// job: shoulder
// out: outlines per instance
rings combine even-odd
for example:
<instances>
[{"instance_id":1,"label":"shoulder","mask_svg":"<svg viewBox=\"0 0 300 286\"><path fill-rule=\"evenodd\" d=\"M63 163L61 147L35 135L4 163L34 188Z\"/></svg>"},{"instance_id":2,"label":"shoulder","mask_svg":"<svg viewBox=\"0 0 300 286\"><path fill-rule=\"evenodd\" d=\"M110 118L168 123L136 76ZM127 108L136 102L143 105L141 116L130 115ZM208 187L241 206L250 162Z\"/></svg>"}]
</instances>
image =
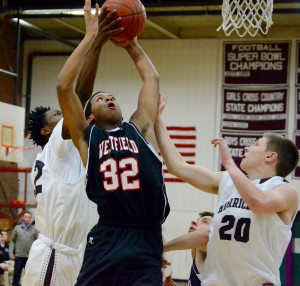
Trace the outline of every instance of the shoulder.
<instances>
[{"instance_id":1,"label":"shoulder","mask_svg":"<svg viewBox=\"0 0 300 286\"><path fill-rule=\"evenodd\" d=\"M299 200L299 195L298 191L295 186L287 182L284 182L276 187L275 190L279 192L284 192L286 196L290 196L293 199Z\"/></svg>"},{"instance_id":2,"label":"shoulder","mask_svg":"<svg viewBox=\"0 0 300 286\"><path fill-rule=\"evenodd\" d=\"M274 191L283 205L283 210L279 212L278 213L278 214L283 221L287 224L291 224L293 221L299 209L299 194L297 189L292 184L288 183L284 183L275 188Z\"/></svg>"},{"instance_id":3,"label":"shoulder","mask_svg":"<svg viewBox=\"0 0 300 286\"><path fill-rule=\"evenodd\" d=\"M295 186L287 182L279 185L273 190L282 201L283 202L285 203L285 210L294 212L297 208L298 210L299 200L299 193Z\"/></svg>"},{"instance_id":4,"label":"shoulder","mask_svg":"<svg viewBox=\"0 0 300 286\"><path fill-rule=\"evenodd\" d=\"M63 119L61 119L56 125L53 129L51 135L47 144L56 145L58 141L59 142L63 141L62 133L63 127Z\"/></svg>"},{"instance_id":5,"label":"shoulder","mask_svg":"<svg viewBox=\"0 0 300 286\"><path fill-rule=\"evenodd\" d=\"M16 225L13 230L13 233L16 233L20 230L21 226L20 225Z\"/></svg>"}]
</instances>

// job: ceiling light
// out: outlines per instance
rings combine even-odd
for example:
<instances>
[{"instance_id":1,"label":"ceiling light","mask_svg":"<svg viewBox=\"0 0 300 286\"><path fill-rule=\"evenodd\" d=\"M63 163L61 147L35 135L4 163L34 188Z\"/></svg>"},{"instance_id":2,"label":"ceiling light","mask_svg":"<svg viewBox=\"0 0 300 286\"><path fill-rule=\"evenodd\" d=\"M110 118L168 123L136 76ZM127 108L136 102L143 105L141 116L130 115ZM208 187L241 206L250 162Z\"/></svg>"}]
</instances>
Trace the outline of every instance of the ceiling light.
<instances>
[{"instance_id":1,"label":"ceiling light","mask_svg":"<svg viewBox=\"0 0 300 286\"><path fill-rule=\"evenodd\" d=\"M25 15L59 15L63 14L68 15L75 15L77 16L84 15L84 13L83 9L50 9L44 10L46 9L43 9L39 10L26 10L22 11L22 14ZM94 14L95 13L95 9L92 9L92 13Z\"/></svg>"}]
</instances>

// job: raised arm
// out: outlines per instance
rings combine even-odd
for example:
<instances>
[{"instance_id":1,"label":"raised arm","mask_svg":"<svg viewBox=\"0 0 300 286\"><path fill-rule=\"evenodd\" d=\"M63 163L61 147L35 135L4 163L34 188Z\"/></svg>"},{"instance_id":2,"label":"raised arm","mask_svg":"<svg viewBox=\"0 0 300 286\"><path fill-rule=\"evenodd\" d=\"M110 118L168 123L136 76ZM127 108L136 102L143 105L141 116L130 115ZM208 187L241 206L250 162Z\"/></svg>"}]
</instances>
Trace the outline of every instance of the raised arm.
<instances>
[{"instance_id":1,"label":"raised arm","mask_svg":"<svg viewBox=\"0 0 300 286\"><path fill-rule=\"evenodd\" d=\"M164 252L179 250L194 249L199 248L206 251L206 247L209 237L209 226L203 226L197 230L180 236L165 243L164 246Z\"/></svg>"},{"instance_id":2,"label":"raised arm","mask_svg":"<svg viewBox=\"0 0 300 286\"><path fill-rule=\"evenodd\" d=\"M170 138L167 130L161 117L162 112L166 104L167 97L163 97L161 98L155 125L155 134L159 149L162 156L169 172L175 176L203 191L215 194L218 192L218 188L221 175L221 173L213 172L205 168L196 165L192 165L185 162L183 158L173 143Z\"/></svg>"},{"instance_id":3,"label":"raised arm","mask_svg":"<svg viewBox=\"0 0 300 286\"><path fill-rule=\"evenodd\" d=\"M138 105L137 109L131 117L130 121L135 124L149 143L153 145L156 145L155 139L153 135L154 125L157 112L158 103L159 99L159 75L157 71L149 58L139 44L135 38L130 44L124 46L131 58L135 64L138 71L143 81L138 100ZM119 47L123 43L117 43L115 42Z\"/></svg>"},{"instance_id":4,"label":"raised arm","mask_svg":"<svg viewBox=\"0 0 300 286\"><path fill-rule=\"evenodd\" d=\"M84 164L86 166L88 150L88 144L85 139L88 124L84 116L82 105L74 89L74 83L82 63L98 32L98 23L99 7L96 3L96 11L95 15L92 15L91 10L91 0L85 0L84 13L86 29L86 33L83 39L65 63L58 77L56 86L57 88L57 95L64 119L66 125L69 130L72 140L79 151Z\"/></svg>"},{"instance_id":5,"label":"raised arm","mask_svg":"<svg viewBox=\"0 0 300 286\"><path fill-rule=\"evenodd\" d=\"M278 213L282 220L287 224L289 224L298 208L299 199L297 190L290 184L283 184L272 190L266 192L262 192L261 189L254 185L235 163L232 157L228 146L223 138L215 138L210 141L215 146L219 146L220 150L222 164L229 173L238 191L245 202L252 211L258 214L263 213ZM275 153L264 160L268 160L268 164L272 164L272 160L275 160ZM273 177L276 174L274 174L266 177Z\"/></svg>"},{"instance_id":6,"label":"raised arm","mask_svg":"<svg viewBox=\"0 0 300 286\"><path fill-rule=\"evenodd\" d=\"M82 67L78 76L75 90L83 106L85 106L85 104L92 94L93 92L95 80L98 68L99 59L103 45L113 36L120 32L125 28L119 26L120 17L114 20L116 14L116 10L112 10L112 11L108 13L106 5L101 8L101 12L99 16L98 27L98 32L97 36L87 54L84 60Z\"/></svg>"}]
</instances>

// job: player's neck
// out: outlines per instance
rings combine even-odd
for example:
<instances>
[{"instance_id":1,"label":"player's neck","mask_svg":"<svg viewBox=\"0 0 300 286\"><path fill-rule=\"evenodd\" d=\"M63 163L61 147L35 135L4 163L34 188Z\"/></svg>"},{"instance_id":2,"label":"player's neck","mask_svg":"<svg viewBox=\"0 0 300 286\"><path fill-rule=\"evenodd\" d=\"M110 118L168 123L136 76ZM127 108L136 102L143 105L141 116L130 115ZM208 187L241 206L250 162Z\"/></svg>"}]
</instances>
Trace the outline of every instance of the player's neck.
<instances>
[{"instance_id":1,"label":"player's neck","mask_svg":"<svg viewBox=\"0 0 300 286\"><path fill-rule=\"evenodd\" d=\"M247 171L248 178L251 180L253 180L269 178L276 176L276 171L270 168L258 168L260 169L256 169Z\"/></svg>"},{"instance_id":2,"label":"player's neck","mask_svg":"<svg viewBox=\"0 0 300 286\"><path fill-rule=\"evenodd\" d=\"M122 126L122 122L117 122L119 123L111 124L107 124L103 123L101 124L97 124L97 126L106 131L110 131L114 129L119 128Z\"/></svg>"}]
</instances>

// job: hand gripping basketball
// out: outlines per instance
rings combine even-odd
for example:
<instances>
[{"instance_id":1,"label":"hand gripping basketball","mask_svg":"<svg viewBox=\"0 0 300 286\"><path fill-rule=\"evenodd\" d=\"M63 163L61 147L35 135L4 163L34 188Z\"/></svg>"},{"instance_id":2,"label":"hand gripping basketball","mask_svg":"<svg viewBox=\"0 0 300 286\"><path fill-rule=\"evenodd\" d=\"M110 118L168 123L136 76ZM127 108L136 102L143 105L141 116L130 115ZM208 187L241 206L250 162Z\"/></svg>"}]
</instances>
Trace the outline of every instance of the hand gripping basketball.
<instances>
[{"instance_id":1,"label":"hand gripping basketball","mask_svg":"<svg viewBox=\"0 0 300 286\"><path fill-rule=\"evenodd\" d=\"M124 30L115 36L112 37L113 40L120 42L131 40L138 36L142 31L145 25L146 21L146 12L145 8L140 0L106 0L103 5L107 8L108 13L114 9L116 10L116 14L115 18L121 17L120 24L123 28L124 26Z\"/></svg>"}]
</instances>

